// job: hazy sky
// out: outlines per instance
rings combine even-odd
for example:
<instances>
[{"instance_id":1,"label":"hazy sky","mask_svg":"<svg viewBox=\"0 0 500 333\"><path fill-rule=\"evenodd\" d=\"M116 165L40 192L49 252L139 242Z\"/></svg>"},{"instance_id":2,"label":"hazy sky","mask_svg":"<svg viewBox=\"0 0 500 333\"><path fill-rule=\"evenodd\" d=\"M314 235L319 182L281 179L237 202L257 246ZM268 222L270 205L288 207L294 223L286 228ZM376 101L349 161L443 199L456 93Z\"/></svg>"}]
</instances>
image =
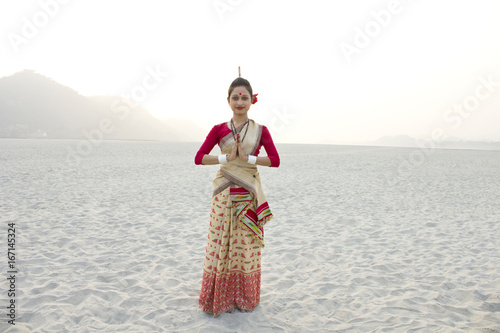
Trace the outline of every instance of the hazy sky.
<instances>
[{"instance_id":1,"label":"hazy sky","mask_svg":"<svg viewBox=\"0 0 500 333\"><path fill-rule=\"evenodd\" d=\"M377 139L382 136L405 134L420 138L445 137L479 140L500 140L500 1L496 0L392 0L378 1L204 0L176 1L144 0L28 0L16 1L0 0L1 56L0 76L10 75L23 69L32 69L76 90L83 95L127 95L146 107L155 116L162 119L175 118L189 119L208 131L215 124L228 120L232 116L226 100L228 86L237 75L237 67L242 66L242 76L251 81L255 93L259 93L259 102L251 108L249 116L269 127L276 142L305 143L354 143Z\"/></svg>"}]
</instances>

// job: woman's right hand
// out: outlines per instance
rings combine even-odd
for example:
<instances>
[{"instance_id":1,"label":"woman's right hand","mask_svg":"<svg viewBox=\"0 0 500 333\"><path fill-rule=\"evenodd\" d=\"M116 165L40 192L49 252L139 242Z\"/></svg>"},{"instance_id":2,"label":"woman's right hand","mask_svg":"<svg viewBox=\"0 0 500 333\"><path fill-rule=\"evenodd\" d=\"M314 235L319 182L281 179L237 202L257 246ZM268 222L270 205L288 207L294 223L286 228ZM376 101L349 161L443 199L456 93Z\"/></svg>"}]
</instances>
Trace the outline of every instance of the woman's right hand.
<instances>
[{"instance_id":1,"label":"woman's right hand","mask_svg":"<svg viewBox=\"0 0 500 333\"><path fill-rule=\"evenodd\" d=\"M234 144L230 154L227 155L227 162L235 160L237 157L237 150L238 146L236 142Z\"/></svg>"}]
</instances>

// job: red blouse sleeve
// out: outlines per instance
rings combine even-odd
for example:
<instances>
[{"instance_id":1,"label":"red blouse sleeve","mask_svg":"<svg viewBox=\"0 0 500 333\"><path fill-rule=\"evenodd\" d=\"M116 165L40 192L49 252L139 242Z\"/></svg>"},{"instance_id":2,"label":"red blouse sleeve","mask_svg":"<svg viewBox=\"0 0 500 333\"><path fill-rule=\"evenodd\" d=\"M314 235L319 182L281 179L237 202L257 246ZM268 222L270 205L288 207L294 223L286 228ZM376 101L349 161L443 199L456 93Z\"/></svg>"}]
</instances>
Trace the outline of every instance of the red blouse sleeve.
<instances>
[{"instance_id":1,"label":"red blouse sleeve","mask_svg":"<svg viewBox=\"0 0 500 333\"><path fill-rule=\"evenodd\" d=\"M271 167L279 167L280 163L280 158L269 131L266 126L263 126L262 134L261 138L261 142L264 147L269 158L271 162Z\"/></svg>"},{"instance_id":2,"label":"red blouse sleeve","mask_svg":"<svg viewBox=\"0 0 500 333\"><path fill-rule=\"evenodd\" d=\"M202 163L203 156L209 154L217 143L218 143L219 139L220 125L215 125L209 133L206 138L204 142L198 151L195 157L194 161L196 165L201 165Z\"/></svg>"}]
</instances>

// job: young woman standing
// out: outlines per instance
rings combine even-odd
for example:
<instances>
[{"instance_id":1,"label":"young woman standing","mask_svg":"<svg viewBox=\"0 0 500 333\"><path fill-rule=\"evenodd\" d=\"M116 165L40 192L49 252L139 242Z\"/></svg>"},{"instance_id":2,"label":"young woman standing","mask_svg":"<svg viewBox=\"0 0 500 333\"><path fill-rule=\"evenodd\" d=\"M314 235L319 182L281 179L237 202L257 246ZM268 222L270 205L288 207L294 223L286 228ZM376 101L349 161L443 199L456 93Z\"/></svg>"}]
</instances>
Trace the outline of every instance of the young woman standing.
<instances>
[{"instance_id":1,"label":"young woman standing","mask_svg":"<svg viewBox=\"0 0 500 333\"><path fill-rule=\"evenodd\" d=\"M232 120L214 126L196 155L194 163L206 165L222 164L213 182L214 186L210 216L210 222L199 304L203 310L217 316L223 312L234 312L235 308L243 312L251 311L260 303L261 267L261 250L264 246L264 226L273 216L262 190L260 176L256 165L278 167L280 162L278 153L267 128L248 118L249 107L257 101L257 95L253 95L252 87L246 79L239 77L230 84L227 101L233 113ZM209 155L217 143L221 150L221 155ZM258 156L263 145L268 156Z\"/></svg>"}]
</instances>

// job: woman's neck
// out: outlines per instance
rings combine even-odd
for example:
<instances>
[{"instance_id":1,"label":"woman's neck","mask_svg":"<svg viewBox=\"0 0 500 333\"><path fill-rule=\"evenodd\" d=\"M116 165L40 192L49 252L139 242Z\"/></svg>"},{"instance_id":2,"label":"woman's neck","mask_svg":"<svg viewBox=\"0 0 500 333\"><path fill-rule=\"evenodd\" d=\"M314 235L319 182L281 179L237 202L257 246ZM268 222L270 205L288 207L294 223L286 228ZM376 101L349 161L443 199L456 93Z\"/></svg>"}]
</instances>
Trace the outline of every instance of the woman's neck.
<instances>
[{"instance_id":1,"label":"woman's neck","mask_svg":"<svg viewBox=\"0 0 500 333\"><path fill-rule=\"evenodd\" d=\"M242 124L246 122L248 120L248 116L246 115L233 115L233 118L232 118L235 125L237 127Z\"/></svg>"}]
</instances>

